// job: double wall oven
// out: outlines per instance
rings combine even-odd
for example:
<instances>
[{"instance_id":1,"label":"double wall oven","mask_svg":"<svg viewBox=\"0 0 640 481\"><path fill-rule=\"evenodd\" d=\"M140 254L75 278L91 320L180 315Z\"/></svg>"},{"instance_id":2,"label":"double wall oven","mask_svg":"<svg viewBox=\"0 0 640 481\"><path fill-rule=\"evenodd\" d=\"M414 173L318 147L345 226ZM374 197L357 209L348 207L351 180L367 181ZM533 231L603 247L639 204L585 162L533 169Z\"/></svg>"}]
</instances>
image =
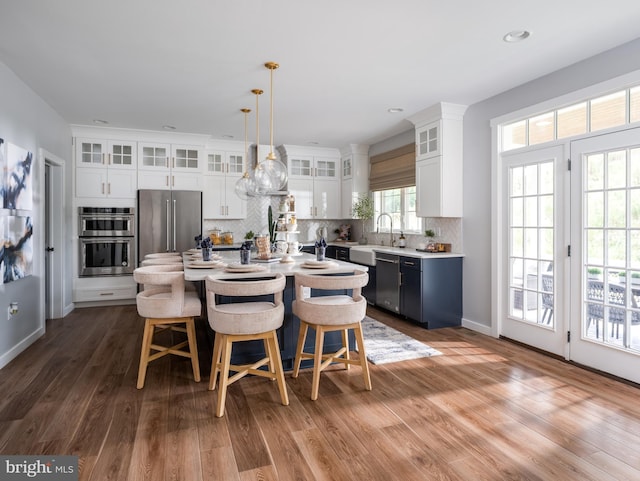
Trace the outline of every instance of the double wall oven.
<instances>
[{"instance_id":1,"label":"double wall oven","mask_svg":"<svg viewBox=\"0 0 640 481\"><path fill-rule=\"evenodd\" d=\"M128 275L132 274L135 267L136 248L135 235L135 209L127 207L79 207L79 214L79 277Z\"/></svg>"}]
</instances>

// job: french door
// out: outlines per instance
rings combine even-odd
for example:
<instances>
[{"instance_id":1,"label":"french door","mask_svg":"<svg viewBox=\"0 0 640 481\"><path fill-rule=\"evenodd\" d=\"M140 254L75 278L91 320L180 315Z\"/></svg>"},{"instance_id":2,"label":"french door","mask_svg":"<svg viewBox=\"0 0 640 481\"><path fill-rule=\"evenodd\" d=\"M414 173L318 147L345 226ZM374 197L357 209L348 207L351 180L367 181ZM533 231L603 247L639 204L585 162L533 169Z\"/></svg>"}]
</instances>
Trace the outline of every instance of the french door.
<instances>
[{"instance_id":1,"label":"french door","mask_svg":"<svg viewBox=\"0 0 640 481\"><path fill-rule=\"evenodd\" d=\"M571 280L571 335L570 358L579 363L640 383L640 128L597 136L571 143L572 174L571 179L571 227L572 251L570 264Z\"/></svg>"},{"instance_id":2,"label":"french door","mask_svg":"<svg viewBox=\"0 0 640 481\"><path fill-rule=\"evenodd\" d=\"M503 295L499 312L501 313L500 334L504 336L561 356L566 356L566 308L562 297L556 294L563 291L566 257L566 245L564 227L564 208L568 182L567 161L563 145L515 154L503 154L503 175L502 230L504 250L502 260L501 282Z\"/></svg>"}]
</instances>

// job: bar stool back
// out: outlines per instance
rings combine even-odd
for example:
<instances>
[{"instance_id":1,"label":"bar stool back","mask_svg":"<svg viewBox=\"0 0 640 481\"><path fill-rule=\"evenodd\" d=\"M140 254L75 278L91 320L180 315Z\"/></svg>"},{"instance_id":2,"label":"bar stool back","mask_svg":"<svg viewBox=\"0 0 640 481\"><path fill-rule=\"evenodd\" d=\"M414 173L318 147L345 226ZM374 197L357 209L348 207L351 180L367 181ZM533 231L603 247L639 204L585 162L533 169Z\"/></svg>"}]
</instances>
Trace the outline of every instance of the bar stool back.
<instances>
[{"instance_id":1,"label":"bar stool back","mask_svg":"<svg viewBox=\"0 0 640 481\"><path fill-rule=\"evenodd\" d=\"M295 273L296 298L293 302L293 312L300 320L300 327L294 363L293 378L298 376L302 359L313 359L313 374L311 400L318 399L320 372L333 363L343 363L347 369L353 364L360 364L366 390L372 390L361 325L361 320L366 316L366 300L361 294L361 290L368 282L368 273L356 270L352 276L332 276ZM324 336L325 332L342 330L342 348L335 352L323 354ZM352 295L338 295L305 297L305 288L324 290L352 290ZM352 360L349 354L348 329L353 329L358 347L359 360ZM315 329L315 349L313 353L303 351L308 327Z\"/></svg>"},{"instance_id":2,"label":"bar stool back","mask_svg":"<svg viewBox=\"0 0 640 481\"><path fill-rule=\"evenodd\" d=\"M185 291L184 273L180 265L158 265L141 267L134 270L134 280L144 286L144 290L138 293L136 297L137 310L140 316L145 318L145 322L138 377L137 388L141 389L144 385L148 363L169 354L191 358L194 380L199 383L200 378L194 318L201 315L201 303L196 293L192 291ZM167 330L187 333L187 340L171 346L163 346L152 343L155 333ZM182 349L188 346L187 350Z\"/></svg>"},{"instance_id":3,"label":"bar stool back","mask_svg":"<svg viewBox=\"0 0 640 481\"><path fill-rule=\"evenodd\" d=\"M227 387L248 374L266 377L277 381L282 404L289 404L276 330L282 326L284 318L283 292L286 280L282 274L276 274L274 279L240 281L226 280L216 280L209 276L206 280L206 294L209 324L215 332L214 346L209 389L215 390L218 374L221 374L215 415L220 418L224 415ZM232 344L236 342L260 339L264 341L265 357L250 365L231 365ZM216 295L239 297L261 296L273 294L273 302L259 300L224 304L216 304ZM236 372L233 376L228 375L230 371ZM266 365L268 370L259 369Z\"/></svg>"}]
</instances>

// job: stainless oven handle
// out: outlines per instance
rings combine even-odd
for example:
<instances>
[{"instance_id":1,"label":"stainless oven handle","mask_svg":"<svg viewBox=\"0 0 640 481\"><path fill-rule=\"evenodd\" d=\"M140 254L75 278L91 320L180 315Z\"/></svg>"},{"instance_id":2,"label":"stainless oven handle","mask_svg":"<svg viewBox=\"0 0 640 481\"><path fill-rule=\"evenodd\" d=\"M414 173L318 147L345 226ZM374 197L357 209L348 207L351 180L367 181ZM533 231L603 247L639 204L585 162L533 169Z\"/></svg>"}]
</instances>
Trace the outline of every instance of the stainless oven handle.
<instances>
[{"instance_id":1,"label":"stainless oven handle","mask_svg":"<svg viewBox=\"0 0 640 481\"><path fill-rule=\"evenodd\" d=\"M173 221L172 225L173 239L173 251L177 250L176 229L176 218L177 202L175 198L173 201Z\"/></svg>"},{"instance_id":2,"label":"stainless oven handle","mask_svg":"<svg viewBox=\"0 0 640 481\"><path fill-rule=\"evenodd\" d=\"M170 206L168 198L166 201L166 251L170 253L170 236L169 229L171 224L170 223Z\"/></svg>"}]
</instances>

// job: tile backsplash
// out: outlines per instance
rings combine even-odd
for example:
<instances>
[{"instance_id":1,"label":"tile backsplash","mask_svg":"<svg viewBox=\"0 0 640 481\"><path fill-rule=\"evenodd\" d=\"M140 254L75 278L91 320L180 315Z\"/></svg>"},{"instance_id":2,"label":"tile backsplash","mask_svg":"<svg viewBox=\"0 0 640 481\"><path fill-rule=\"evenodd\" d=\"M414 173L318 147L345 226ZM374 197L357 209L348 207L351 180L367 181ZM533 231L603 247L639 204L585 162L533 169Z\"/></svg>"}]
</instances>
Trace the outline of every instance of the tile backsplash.
<instances>
[{"instance_id":1,"label":"tile backsplash","mask_svg":"<svg viewBox=\"0 0 640 481\"><path fill-rule=\"evenodd\" d=\"M230 220L214 219L204 219L203 226L203 233L207 234L214 228L232 232L236 243L242 242L246 232L251 231L255 234L268 233L268 208L270 204L276 218L280 199L277 195L251 198L247 202L247 215L245 219ZM361 237L363 221L356 219L345 219L343 220L298 220L298 229L297 240L306 243L316 241L316 231L321 228L326 227L329 241L334 240L337 236L334 231L339 228L341 224L351 224L351 241L358 241ZM434 242L451 243L453 252L463 252L462 239L462 218L425 218L424 223L424 229L433 229L438 235L434 238ZM374 220L364 221L367 243L389 245L389 233L375 233ZM411 234L405 234L407 247L414 248L428 240L423 235ZM399 235L395 234L396 243Z\"/></svg>"}]
</instances>

